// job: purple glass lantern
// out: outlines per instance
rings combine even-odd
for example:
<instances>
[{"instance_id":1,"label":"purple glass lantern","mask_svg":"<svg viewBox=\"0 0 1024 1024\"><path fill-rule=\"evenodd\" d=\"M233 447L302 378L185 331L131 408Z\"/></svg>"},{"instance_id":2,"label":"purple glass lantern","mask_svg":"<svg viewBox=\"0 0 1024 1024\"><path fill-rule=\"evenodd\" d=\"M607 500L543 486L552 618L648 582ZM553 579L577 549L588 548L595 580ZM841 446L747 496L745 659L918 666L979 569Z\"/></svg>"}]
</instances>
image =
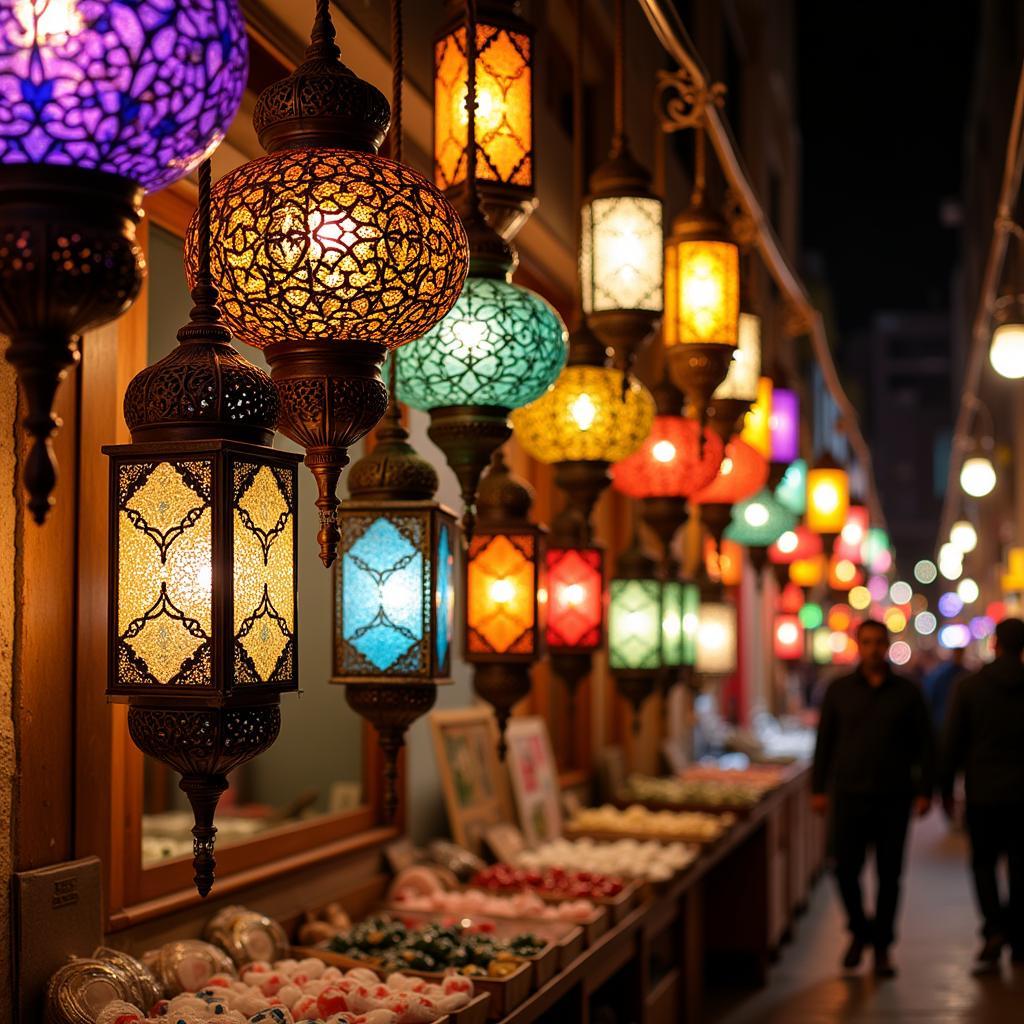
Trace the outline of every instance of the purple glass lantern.
<instances>
[{"instance_id":1,"label":"purple glass lantern","mask_svg":"<svg viewBox=\"0 0 1024 1024\"><path fill-rule=\"evenodd\" d=\"M799 454L799 397L795 391L784 388L774 388L772 395L772 403L769 423L770 433L771 461L775 463L787 464L795 460Z\"/></svg>"},{"instance_id":2,"label":"purple glass lantern","mask_svg":"<svg viewBox=\"0 0 1024 1024\"><path fill-rule=\"evenodd\" d=\"M159 189L189 174L219 143L238 108L247 78L247 44L244 21L236 0L192 0L188 4L159 0L17 0L0 5L0 332L11 338L6 357L17 369L26 398L25 426L34 441L25 465L24 479L33 518L42 523L50 507L57 473L49 439L59 424L52 410L57 384L78 357L78 336L118 316L133 302L145 268L135 237L143 191Z\"/></svg>"}]
</instances>

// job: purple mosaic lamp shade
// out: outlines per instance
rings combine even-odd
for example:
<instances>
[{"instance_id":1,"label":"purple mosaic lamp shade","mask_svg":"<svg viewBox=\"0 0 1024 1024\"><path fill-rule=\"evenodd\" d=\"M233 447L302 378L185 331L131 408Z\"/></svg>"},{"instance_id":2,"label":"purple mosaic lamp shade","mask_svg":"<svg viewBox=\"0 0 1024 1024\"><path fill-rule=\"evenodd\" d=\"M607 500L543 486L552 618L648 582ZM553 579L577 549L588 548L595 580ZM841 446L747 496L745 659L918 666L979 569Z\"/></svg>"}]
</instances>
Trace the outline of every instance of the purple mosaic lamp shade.
<instances>
[{"instance_id":1,"label":"purple mosaic lamp shade","mask_svg":"<svg viewBox=\"0 0 1024 1024\"><path fill-rule=\"evenodd\" d=\"M770 431L771 461L775 463L788 464L799 456L799 396L793 390L775 387L772 394L772 405L769 423Z\"/></svg>"},{"instance_id":2,"label":"purple mosaic lamp shade","mask_svg":"<svg viewBox=\"0 0 1024 1024\"><path fill-rule=\"evenodd\" d=\"M0 333L10 338L5 357L15 366L24 394L25 428L32 441L22 474L30 512L38 524L46 520L58 474L50 438L60 424L52 408L60 380L79 358L78 338L123 313L134 300L143 281L144 261L135 237L143 191L161 188L187 175L220 142L239 105L248 74L245 24L236 0L6 0L0 6Z\"/></svg>"},{"instance_id":3,"label":"purple mosaic lamp shade","mask_svg":"<svg viewBox=\"0 0 1024 1024\"><path fill-rule=\"evenodd\" d=\"M164 187L190 173L219 143L238 109L247 78L247 45L244 21L236 0L193 0L186 4L165 0L15 0L0 7L0 164L50 164L92 169L124 177L151 191Z\"/></svg>"}]
</instances>

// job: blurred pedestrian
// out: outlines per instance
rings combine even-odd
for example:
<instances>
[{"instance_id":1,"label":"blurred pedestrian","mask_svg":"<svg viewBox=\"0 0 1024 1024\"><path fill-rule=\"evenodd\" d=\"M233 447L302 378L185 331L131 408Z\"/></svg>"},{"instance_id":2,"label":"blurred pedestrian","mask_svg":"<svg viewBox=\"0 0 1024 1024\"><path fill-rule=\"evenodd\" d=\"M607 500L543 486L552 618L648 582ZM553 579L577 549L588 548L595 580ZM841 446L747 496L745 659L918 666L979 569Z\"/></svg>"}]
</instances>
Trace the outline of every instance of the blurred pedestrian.
<instances>
[{"instance_id":1,"label":"blurred pedestrian","mask_svg":"<svg viewBox=\"0 0 1024 1024\"><path fill-rule=\"evenodd\" d=\"M889 635L884 623L867 619L857 629L859 664L853 673L834 680L826 693L819 724L812 779L812 805L818 813L830 812L834 871L847 915L851 941L841 964L850 971L859 966L866 946L873 946L875 975L889 978L896 973L888 952L894 939L906 834L912 807L921 816L929 810L933 786L933 743L927 707L918 684L894 673L888 661ZM869 848L873 848L877 879L877 894L874 920L869 919L864 909L860 878Z\"/></svg>"},{"instance_id":2,"label":"blurred pedestrian","mask_svg":"<svg viewBox=\"0 0 1024 1024\"><path fill-rule=\"evenodd\" d=\"M1012 617L997 624L995 635L995 659L978 672L960 680L954 691L944 733L941 764L942 801L950 817L954 812L954 784L959 771L965 776L966 822L971 844L972 869L977 900L983 920L983 942L974 967L978 973L997 970L1004 945L1010 944L1013 963L1024 965L1024 664L1024 622ZM1009 902L1004 905L999 890L996 864L1006 855L1009 869Z\"/></svg>"},{"instance_id":3,"label":"blurred pedestrian","mask_svg":"<svg viewBox=\"0 0 1024 1024\"><path fill-rule=\"evenodd\" d=\"M965 648L952 648L948 660L942 662L925 675L923 682L924 694L930 710L934 734L938 741L942 736L949 701L956 682L966 674L964 663Z\"/></svg>"}]
</instances>

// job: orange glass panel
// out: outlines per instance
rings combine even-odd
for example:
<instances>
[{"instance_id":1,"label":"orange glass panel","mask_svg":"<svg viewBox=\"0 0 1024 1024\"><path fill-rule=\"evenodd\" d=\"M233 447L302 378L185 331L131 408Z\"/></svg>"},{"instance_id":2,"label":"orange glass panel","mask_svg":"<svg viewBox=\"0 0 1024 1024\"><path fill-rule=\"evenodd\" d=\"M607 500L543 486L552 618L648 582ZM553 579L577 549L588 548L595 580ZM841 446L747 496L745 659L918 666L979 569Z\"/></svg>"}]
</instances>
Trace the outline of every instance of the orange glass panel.
<instances>
[{"instance_id":1,"label":"orange glass panel","mask_svg":"<svg viewBox=\"0 0 1024 1024\"><path fill-rule=\"evenodd\" d=\"M470 544L467 575L467 654L532 654L536 647L536 539L532 533L522 534L475 535Z\"/></svg>"},{"instance_id":2,"label":"orange glass panel","mask_svg":"<svg viewBox=\"0 0 1024 1024\"><path fill-rule=\"evenodd\" d=\"M722 241L674 241L670 239L665 249L665 312L663 324L663 334L666 347L691 342L714 343L734 346L738 345L739 295L739 249L734 243Z\"/></svg>"}]
</instances>

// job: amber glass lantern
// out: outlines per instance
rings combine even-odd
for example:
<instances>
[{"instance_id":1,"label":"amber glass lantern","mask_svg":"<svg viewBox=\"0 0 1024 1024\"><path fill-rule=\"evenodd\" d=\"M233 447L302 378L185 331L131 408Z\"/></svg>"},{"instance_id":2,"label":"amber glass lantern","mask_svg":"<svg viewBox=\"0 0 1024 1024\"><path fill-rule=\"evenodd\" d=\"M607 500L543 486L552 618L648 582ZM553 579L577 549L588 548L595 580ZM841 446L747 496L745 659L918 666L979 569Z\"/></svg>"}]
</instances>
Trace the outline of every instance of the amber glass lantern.
<instances>
[{"instance_id":1,"label":"amber glass lantern","mask_svg":"<svg viewBox=\"0 0 1024 1024\"><path fill-rule=\"evenodd\" d=\"M476 7L475 85L477 100L475 128L477 186L488 221L507 240L512 241L536 205L533 112L533 29L520 15L517 0L485 0ZM468 85L465 4L460 0L449 0L453 15L434 39L434 182L460 210L467 204L468 115L466 104Z\"/></svg>"},{"instance_id":2,"label":"amber glass lantern","mask_svg":"<svg viewBox=\"0 0 1024 1024\"><path fill-rule=\"evenodd\" d=\"M110 458L110 644L108 696L129 703L128 728L137 747L182 774L180 785L193 808L195 884L203 897L214 881L214 811L232 770L273 744L280 726L279 694L297 689L296 594L297 457L269 447L279 406L270 378L238 355L219 319L205 255L201 253L191 322L178 332L179 348L131 380L123 404L133 443L103 449ZM200 207L209 201L209 163L201 171Z\"/></svg>"},{"instance_id":3,"label":"amber glass lantern","mask_svg":"<svg viewBox=\"0 0 1024 1024\"><path fill-rule=\"evenodd\" d=\"M709 596L703 598L699 609L696 642L695 669L706 683L731 675L737 668L738 627L736 607L732 603Z\"/></svg>"},{"instance_id":4,"label":"amber glass lantern","mask_svg":"<svg viewBox=\"0 0 1024 1024\"><path fill-rule=\"evenodd\" d=\"M377 433L377 444L351 468L349 479L350 497L339 510L340 556L335 568L334 643L333 682L345 684L348 704L375 726L385 758L385 812L390 820L397 809L397 758L408 726L434 705L437 685L451 683L451 647L454 627L455 553L460 543L453 513L433 499L439 483L435 469L412 448L393 401Z\"/></svg>"},{"instance_id":5,"label":"amber glass lantern","mask_svg":"<svg viewBox=\"0 0 1024 1024\"><path fill-rule=\"evenodd\" d=\"M828 560L824 554L795 559L789 566L789 578L795 584L801 587L806 591L810 591L822 583L825 578L828 566Z\"/></svg>"},{"instance_id":6,"label":"amber glass lantern","mask_svg":"<svg viewBox=\"0 0 1024 1024\"><path fill-rule=\"evenodd\" d=\"M790 580L789 568L794 562L815 558L823 554L823 544L820 536L803 525L798 525L792 529L784 531L768 548L768 558L773 567L779 587L783 588Z\"/></svg>"},{"instance_id":7,"label":"amber glass lantern","mask_svg":"<svg viewBox=\"0 0 1024 1024\"><path fill-rule=\"evenodd\" d=\"M341 63L327 0L319 0L307 58L290 76L265 88L256 101L253 126L268 155L233 169L214 188L213 274L222 295L225 322L240 339L264 351L281 401L280 430L307 452L305 461L317 481L320 555L325 567L333 564L339 538L337 485L351 445L364 436L383 416L388 396L379 372L386 352L421 336L445 316L459 297L468 268L467 238L459 217L441 193L409 165L377 155L391 118L389 104L380 92ZM195 221L186 239L189 262L194 262Z\"/></svg>"},{"instance_id":8,"label":"amber glass lantern","mask_svg":"<svg viewBox=\"0 0 1024 1024\"><path fill-rule=\"evenodd\" d=\"M543 529L528 520L534 496L530 488L511 474L498 448L481 483L478 501L479 515L477 529L468 544L467 565L465 656L475 666L474 691L494 707L499 726L499 753L503 760L505 752L505 727L514 705L530 692L530 667L543 654L544 628L540 620L538 596L542 558Z\"/></svg>"},{"instance_id":9,"label":"amber glass lantern","mask_svg":"<svg viewBox=\"0 0 1024 1024\"><path fill-rule=\"evenodd\" d=\"M849 504L849 480L847 472L830 455L824 455L807 473L807 507L806 520L809 527L830 541L839 535L846 521Z\"/></svg>"},{"instance_id":10,"label":"amber glass lantern","mask_svg":"<svg viewBox=\"0 0 1024 1024\"><path fill-rule=\"evenodd\" d=\"M635 531L632 544L617 560L614 576L610 583L608 633L608 663L618 690L633 706L633 732L639 730L639 713L644 702L655 690L662 672L662 645L663 641L662 602L663 586L655 562L643 552L638 535Z\"/></svg>"}]
</instances>

